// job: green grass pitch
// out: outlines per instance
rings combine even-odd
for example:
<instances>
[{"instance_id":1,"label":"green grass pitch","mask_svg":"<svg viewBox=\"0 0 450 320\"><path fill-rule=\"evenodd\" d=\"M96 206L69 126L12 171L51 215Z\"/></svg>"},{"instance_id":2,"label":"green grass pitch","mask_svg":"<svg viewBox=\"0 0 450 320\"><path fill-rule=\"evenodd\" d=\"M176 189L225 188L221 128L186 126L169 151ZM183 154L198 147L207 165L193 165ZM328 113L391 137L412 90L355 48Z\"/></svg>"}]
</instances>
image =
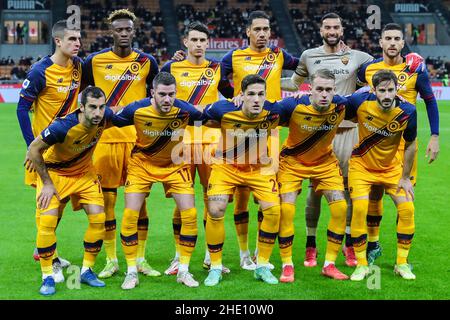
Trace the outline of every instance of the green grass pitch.
<instances>
[{"instance_id":1,"label":"green grass pitch","mask_svg":"<svg viewBox=\"0 0 450 320\"><path fill-rule=\"evenodd\" d=\"M38 294L41 278L39 265L32 258L36 234L34 214L35 202L35 191L23 184L23 161L26 151L17 120L14 104L0 104L0 135L2 139L0 151L0 209L0 299L171 299L175 300L194 299L272 299L276 300L307 299L450 299L448 286L450 280L448 248L450 238L448 228L450 224L447 195L450 177L448 162L450 158L449 142L450 114L450 101L440 102L441 151L436 162L428 166L424 154L429 135L429 127L424 104L418 104L419 116L419 177L416 192L416 231L409 260L413 265L417 279L411 283L393 275L396 251L395 209L389 197L384 198L385 212L381 227L381 243L383 247L383 256L377 260L381 273L379 289L370 289L366 282L338 282L320 276L320 267L306 269L303 265L305 238L304 206L305 194L299 197L295 221L296 235L294 246L294 258L296 277L295 283L272 286L253 280L253 273L239 268L239 251L233 221L231 204L226 215L226 238L223 257L224 264L232 270L217 287L209 288L202 284L197 288L188 288L177 283L174 276L164 276L157 278L140 277L140 285L136 289L126 292L120 289L126 265L118 238L118 255L121 269L120 274L106 280L106 288L91 288L81 284L81 289L69 289L66 284L58 284L56 296L45 298ZM153 267L162 272L168 265L174 253L174 242L172 232L172 221L173 199L164 199L161 184L153 189L148 201L148 207L150 223L147 250L147 259ZM69 205L57 230L59 254L76 265L81 265L83 251L82 238L88 223L83 211L73 212ZM202 269L204 250L204 231L202 223L203 206L200 185L196 183L199 235L197 245L191 261L191 271L199 282L203 282L208 273ZM327 205L323 200L318 232L319 266L323 263L326 244L326 228L329 216ZM252 252L255 246L256 228L256 206L251 203L249 244ZM120 190L116 211L119 231L123 208L123 191ZM276 266L275 275L279 277L281 265L278 248L275 248L271 260ZM343 258L341 254L336 263L342 271L349 275L353 271L344 265ZM95 271L100 272L105 260L105 254L103 250L98 257ZM282 132L282 138L286 137L286 131Z\"/></svg>"}]
</instances>

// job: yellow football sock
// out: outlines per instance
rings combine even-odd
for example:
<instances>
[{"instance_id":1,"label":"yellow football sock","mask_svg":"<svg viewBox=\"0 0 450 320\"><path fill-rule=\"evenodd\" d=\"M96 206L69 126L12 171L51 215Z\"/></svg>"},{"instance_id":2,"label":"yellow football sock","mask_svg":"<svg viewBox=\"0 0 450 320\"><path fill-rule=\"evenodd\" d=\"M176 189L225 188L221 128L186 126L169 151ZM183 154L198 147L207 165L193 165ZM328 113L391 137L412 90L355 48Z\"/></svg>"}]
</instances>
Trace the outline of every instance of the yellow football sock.
<instances>
[{"instance_id":1,"label":"yellow football sock","mask_svg":"<svg viewBox=\"0 0 450 320\"><path fill-rule=\"evenodd\" d=\"M138 220L138 239L137 258L145 258L146 245L148 234L148 228L149 224L148 215L146 207L145 201L140 211L140 214Z\"/></svg>"},{"instance_id":2,"label":"yellow football sock","mask_svg":"<svg viewBox=\"0 0 450 320\"><path fill-rule=\"evenodd\" d=\"M121 241L127 264L128 267L132 267L136 266L137 249L138 241L138 235L137 224L139 216L139 212L128 208L125 208L122 220L121 227Z\"/></svg>"},{"instance_id":3,"label":"yellow football sock","mask_svg":"<svg viewBox=\"0 0 450 320\"><path fill-rule=\"evenodd\" d=\"M398 265L407 263L407 259L411 246L415 230L414 212L415 210L413 202L405 202L397 205L398 218L397 229L397 263Z\"/></svg>"},{"instance_id":4,"label":"yellow football sock","mask_svg":"<svg viewBox=\"0 0 450 320\"><path fill-rule=\"evenodd\" d=\"M281 202L281 209L279 234L278 239L281 259L283 264L293 264L292 259L292 248L294 237L294 223L295 211L296 207L295 204L287 202Z\"/></svg>"},{"instance_id":5,"label":"yellow football sock","mask_svg":"<svg viewBox=\"0 0 450 320\"><path fill-rule=\"evenodd\" d=\"M103 191L104 203L104 207L106 219L105 224L105 235L104 246L106 253L106 257L111 260L117 260L116 227L115 211L114 210L117 196L117 192Z\"/></svg>"},{"instance_id":6,"label":"yellow football sock","mask_svg":"<svg viewBox=\"0 0 450 320\"><path fill-rule=\"evenodd\" d=\"M366 256L367 244L367 224L366 220L369 200L367 199L359 199L357 200L353 200L353 212L351 226L351 233L353 245L358 263L358 265L363 265L367 266L368 264Z\"/></svg>"},{"instance_id":7,"label":"yellow football sock","mask_svg":"<svg viewBox=\"0 0 450 320\"><path fill-rule=\"evenodd\" d=\"M173 233L174 235L176 252L179 253L180 253L179 242L181 227L182 224L180 211L179 211L178 207L175 207L173 214L173 220L172 218L173 224L172 223L173 229Z\"/></svg>"},{"instance_id":8,"label":"yellow football sock","mask_svg":"<svg viewBox=\"0 0 450 320\"><path fill-rule=\"evenodd\" d=\"M257 262L260 266L268 263L273 249L280 225L280 205L276 205L263 210L263 219L261 223L261 227L259 231L258 244L258 253Z\"/></svg>"},{"instance_id":9,"label":"yellow football sock","mask_svg":"<svg viewBox=\"0 0 450 320\"><path fill-rule=\"evenodd\" d=\"M327 232L327 245L325 261L334 262L336 259L344 238L346 224L347 212L347 203L345 199L334 201L329 203L330 213L330 219Z\"/></svg>"},{"instance_id":10,"label":"yellow football sock","mask_svg":"<svg viewBox=\"0 0 450 320\"><path fill-rule=\"evenodd\" d=\"M250 196L250 188L236 188L234 195L235 200L234 215L234 220L240 251L248 251L248 227L249 219L248 204Z\"/></svg>"},{"instance_id":11,"label":"yellow football sock","mask_svg":"<svg viewBox=\"0 0 450 320\"><path fill-rule=\"evenodd\" d=\"M222 249L225 238L224 217L214 218L208 215L207 219L206 230L206 238L208 249L210 254L211 262L211 268L216 267L222 265Z\"/></svg>"},{"instance_id":12,"label":"yellow football sock","mask_svg":"<svg viewBox=\"0 0 450 320\"><path fill-rule=\"evenodd\" d=\"M88 219L89 223L87 230L84 237L84 249L83 267L93 268L96 258L101 249L105 235L105 213L101 213L88 215Z\"/></svg>"},{"instance_id":13,"label":"yellow football sock","mask_svg":"<svg viewBox=\"0 0 450 320\"><path fill-rule=\"evenodd\" d=\"M44 275L50 275L53 273L52 264L53 257L56 249L56 236L55 231L58 217L50 215L41 215L40 217L38 230L37 235L37 240L36 244L38 251L40 259L41 270Z\"/></svg>"},{"instance_id":14,"label":"yellow football sock","mask_svg":"<svg viewBox=\"0 0 450 320\"><path fill-rule=\"evenodd\" d=\"M368 241L370 242L374 242L379 241L379 228L383 213L383 201L382 199L380 200L369 200L367 220L368 234Z\"/></svg>"},{"instance_id":15,"label":"yellow football sock","mask_svg":"<svg viewBox=\"0 0 450 320\"><path fill-rule=\"evenodd\" d=\"M197 237L198 232L197 223L197 212L196 207L180 211L182 223L180 234L180 240L179 244L180 252L180 264L189 265L190 259L195 248Z\"/></svg>"}]
</instances>

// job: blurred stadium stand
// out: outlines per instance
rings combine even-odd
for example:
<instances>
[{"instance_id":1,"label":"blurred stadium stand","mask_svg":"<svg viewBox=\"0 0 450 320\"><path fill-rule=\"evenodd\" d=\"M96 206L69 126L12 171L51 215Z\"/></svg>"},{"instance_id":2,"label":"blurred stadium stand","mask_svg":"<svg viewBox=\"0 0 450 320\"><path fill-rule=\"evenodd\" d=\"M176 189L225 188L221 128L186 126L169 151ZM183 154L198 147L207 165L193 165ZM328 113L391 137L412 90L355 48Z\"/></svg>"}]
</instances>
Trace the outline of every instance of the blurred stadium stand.
<instances>
[{"instance_id":1,"label":"blurred stadium stand","mask_svg":"<svg viewBox=\"0 0 450 320\"><path fill-rule=\"evenodd\" d=\"M4 1L0 5L0 16L2 27L0 31L0 82L20 82L30 65L22 60L35 62L42 56L49 54L53 46L50 33L51 25L56 21L67 17L65 10L68 5L75 4L81 8L83 46L80 56L84 57L90 53L111 46L113 40L108 34L107 16L115 9L128 8L136 14L140 21L136 25L136 35L133 46L155 56L161 65L169 59L175 50L183 48L181 41L186 25L193 20L198 20L207 24L211 32L211 38L209 55L219 58L231 48L246 43L245 24L249 13L254 10L264 10L271 16L272 42L286 48L291 53L298 55L304 50L322 45L319 31L320 19L323 14L333 12L340 14L344 21L344 41L352 48L368 52L375 56L381 56L379 44L380 30L369 30L366 26L366 20L369 15L366 11L368 5L375 4L380 6L382 14L382 23L397 22L404 26L406 43L404 52L417 52L425 57L431 78L439 82L450 70L450 10L450 0L398 0L394 1L358 0L212 0L69 0L62 6L63 1L50 0L38 1ZM9 58L15 61L12 65Z\"/></svg>"}]
</instances>

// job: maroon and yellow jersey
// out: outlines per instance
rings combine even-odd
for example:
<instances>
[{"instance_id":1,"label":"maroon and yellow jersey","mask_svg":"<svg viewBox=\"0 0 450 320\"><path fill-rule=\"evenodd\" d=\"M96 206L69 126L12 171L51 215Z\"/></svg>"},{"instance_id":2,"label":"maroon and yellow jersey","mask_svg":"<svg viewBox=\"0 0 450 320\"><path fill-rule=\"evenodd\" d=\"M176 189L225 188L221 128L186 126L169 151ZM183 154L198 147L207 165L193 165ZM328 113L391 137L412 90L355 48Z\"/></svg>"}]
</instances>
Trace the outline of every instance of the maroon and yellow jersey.
<instances>
[{"instance_id":1,"label":"maroon and yellow jersey","mask_svg":"<svg viewBox=\"0 0 450 320\"><path fill-rule=\"evenodd\" d=\"M103 120L98 125L88 128L79 121L78 116L81 111L76 110L65 117L56 119L52 124L42 131L41 135L42 141L51 146L43 154L45 164L48 170L54 171L63 176L70 176L82 174L93 168L92 157L95 147L99 140L105 128L110 125L113 112L107 107Z\"/></svg>"},{"instance_id":2,"label":"maroon and yellow jersey","mask_svg":"<svg viewBox=\"0 0 450 320\"><path fill-rule=\"evenodd\" d=\"M20 95L19 107L25 108L33 112L32 125L32 135L28 132L23 132L28 144L37 136L56 118L65 116L77 108L77 98L79 93L82 74L82 60L78 57L73 57L66 68L54 63L49 56L48 56L35 63L32 67L23 83ZM27 128L23 127L22 130L29 131L29 123Z\"/></svg>"},{"instance_id":3,"label":"maroon and yellow jersey","mask_svg":"<svg viewBox=\"0 0 450 320\"><path fill-rule=\"evenodd\" d=\"M101 88L106 93L106 102L107 106L125 106L135 101L143 99L150 95L150 90L153 79L158 72L158 65L154 57L135 49L126 57L121 57L115 54L110 47L99 52L94 53L87 57L84 66L83 83L87 85L94 85ZM102 137L101 143L132 142L136 141L136 132L134 126L130 126L125 128L111 128L105 131Z\"/></svg>"},{"instance_id":4,"label":"maroon and yellow jersey","mask_svg":"<svg viewBox=\"0 0 450 320\"><path fill-rule=\"evenodd\" d=\"M237 108L233 103L227 100L221 100L207 107L204 111L205 121L212 120L220 122L221 128L221 137L215 153L216 163L221 164L232 164L240 168L253 168L266 166L270 166L272 162L268 154L269 140L273 129L276 129L280 121L280 107L277 103L265 102L262 112L256 118L249 118L243 112L241 107Z\"/></svg>"},{"instance_id":5,"label":"maroon and yellow jersey","mask_svg":"<svg viewBox=\"0 0 450 320\"><path fill-rule=\"evenodd\" d=\"M339 96L334 97L328 109L321 112L317 111L311 103L309 96L303 96L300 98L286 98L279 102L283 111L283 119L285 125L289 127L289 134L282 147L280 157L293 156L301 163L305 165L315 165L325 160L333 153L332 146L332 142L336 134L339 124L344 120L346 99Z\"/></svg>"},{"instance_id":6,"label":"maroon and yellow jersey","mask_svg":"<svg viewBox=\"0 0 450 320\"><path fill-rule=\"evenodd\" d=\"M376 97L372 92L359 93L355 93L347 98L347 104L346 119L357 119L359 130L359 142L354 148L351 159L360 162L367 170L378 171L386 171L401 165L401 161L396 156L402 136L405 141L414 141L417 134L417 119L415 106L407 102L397 98L395 102L396 106L387 111L382 110L378 105Z\"/></svg>"},{"instance_id":7,"label":"maroon and yellow jersey","mask_svg":"<svg viewBox=\"0 0 450 320\"><path fill-rule=\"evenodd\" d=\"M253 51L250 47L245 47L232 50L225 55L222 60L223 73L227 76L232 73L234 88L234 96L238 95L241 91L241 83L244 77L250 74L258 74L266 80L267 92L267 100L273 102L281 99L281 75L283 69L291 70L295 70L300 59L294 57L281 48L272 45L262 52Z\"/></svg>"},{"instance_id":8,"label":"maroon and yellow jersey","mask_svg":"<svg viewBox=\"0 0 450 320\"><path fill-rule=\"evenodd\" d=\"M397 94L413 105L416 106L417 95L420 94L425 103L431 131L431 134L439 135L439 115L437 103L434 95L425 65L417 68L414 72L410 71L405 58L403 63L392 66L385 63L384 58L379 58L363 65L358 72L358 80L364 83L368 83L373 88L372 78L375 73L380 70L391 70L396 74L398 81L398 92Z\"/></svg>"},{"instance_id":9,"label":"maroon and yellow jersey","mask_svg":"<svg viewBox=\"0 0 450 320\"><path fill-rule=\"evenodd\" d=\"M202 113L192 105L180 100L175 100L170 112L163 114L158 111L151 103L151 98L146 98L135 102L127 106L116 114L113 118L113 124L119 127L134 125L137 132L137 138L135 146L132 152L132 157L138 157L144 161L148 161L153 164L159 166L165 166L173 163L172 155L173 149L178 147L181 152L176 154L182 154L182 145L181 141L184 130L187 125L194 125L194 121L202 121Z\"/></svg>"},{"instance_id":10,"label":"maroon and yellow jersey","mask_svg":"<svg viewBox=\"0 0 450 320\"><path fill-rule=\"evenodd\" d=\"M222 80L223 76L220 63L212 60L205 60L202 64L198 65L192 63L187 60L181 61L168 61L161 69L161 71L169 72L175 77L177 86L177 98L185 101L194 105L206 106L219 100L219 87L224 80ZM184 138L184 143L210 143L217 142L220 135L220 131L210 128L202 127L196 128L192 126L188 126ZM207 130L212 132L206 133Z\"/></svg>"}]
</instances>

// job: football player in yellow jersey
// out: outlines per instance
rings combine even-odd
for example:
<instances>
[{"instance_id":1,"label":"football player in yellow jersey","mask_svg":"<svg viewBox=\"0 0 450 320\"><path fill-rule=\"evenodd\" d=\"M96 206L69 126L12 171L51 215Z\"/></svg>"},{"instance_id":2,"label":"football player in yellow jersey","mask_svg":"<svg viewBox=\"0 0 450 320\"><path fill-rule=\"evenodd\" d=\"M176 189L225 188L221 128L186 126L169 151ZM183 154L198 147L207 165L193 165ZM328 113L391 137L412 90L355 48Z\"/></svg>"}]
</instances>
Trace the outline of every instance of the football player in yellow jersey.
<instances>
[{"instance_id":1,"label":"football player in yellow jersey","mask_svg":"<svg viewBox=\"0 0 450 320\"><path fill-rule=\"evenodd\" d=\"M136 265L139 211L149 193L154 182L163 182L167 196L172 196L180 210L182 222L179 241L180 259L176 281L190 287L197 287L198 283L189 272L189 262L196 243L197 235L197 214L194 202L194 195L193 182L190 175L190 165L184 163L182 156L183 148L180 139L186 126L202 120L202 113L192 105L176 98L176 80L170 73L160 72L154 79L152 97L139 100L127 106L113 118L113 124L120 126L135 125L137 133L137 140L128 163L127 174L127 180L125 186L125 207L121 227L121 240L128 267L128 271L122 286L125 290L134 288L139 284Z\"/></svg>"},{"instance_id":2,"label":"football player in yellow jersey","mask_svg":"<svg viewBox=\"0 0 450 320\"><path fill-rule=\"evenodd\" d=\"M383 57L366 64L362 66L358 73L358 77L361 82L368 83L373 89L373 82L372 77L377 71L386 69L391 70L397 75L399 87L398 94L412 104L416 104L417 95L419 92L425 103L431 131L431 137L426 150L426 155L429 156L429 163L435 160L439 151L439 114L436 100L432 90L424 62L419 66L409 63L410 55L404 58L400 53L404 45L402 28L397 24L388 24L383 28L379 45L383 48ZM379 244L379 227L382 216L383 208L382 201L383 189L377 186L371 194L369 204L369 213L367 217L369 228L368 259L371 265L381 254L381 248ZM417 177L417 153L413 166L411 178L414 185ZM403 141L400 145L399 156L403 154L404 146Z\"/></svg>"},{"instance_id":3,"label":"football player in yellow jersey","mask_svg":"<svg viewBox=\"0 0 450 320\"><path fill-rule=\"evenodd\" d=\"M27 146L55 119L66 115L77 108L77 99L80 88L82 61L77 55L81 45L80 30L69 29L66 20L61 20L53 25L52 34L56 47L53 55L45 57L33 65L23 83L17 108L17 115L23 136ZM55 251L54 269L56 282L63 282L64 278L61 267L66 267L71 264L66 260L58 257ZM35 187L37 177L35 172L25 171L25 184ZM36 225L39 226L39 210L36 209ZM35 248L34 258L39 262L39 256ZM31 123L28 113L33 112L33 118ZM65 205L62 201L60 211L61 215Z\"/></svg>"},{"instance_id":4,"label":"football player in yellow jersey","mask_svg":"<svg viewBox=\"0 0 450 320\"><path fill-rule=\"evenodd\" d=\"M166 63L160 70L173 74L177 82L177 98L188 102L194 105L205 106L219 100L219 92L227 98L233 98L233 89L228 80L224 79L220 63L206 58L205 56L208 45L209 34L208 27L197 21L193 21L186 29L184 43L187 49L187 55L185 60L177 61L173 60ZM183 141L186 145L186 154L190 155L186 161L191 163L191 175L194 182L197 170L203 188L204 210L203 222L206 226L207 210L207 189L210 172L210 154L217 144L220 137L220 130L211 128L188 126ZM178 274L179 252L178 247L181 224L180 210L176 207L174 212L173 223L173 228L176 245L176 254L165 274L170 275ZM205 256L203 264L204 268L209 269L210 263L209 252L206 248ZM227 273L231 271L225 266L222 270Z\"/></svg>"},{"instance_id":5,"label":"football player in yellow jersey","mask_svg":"<svg viewBox=\"0 0 450 320\"><path fill-rule=\"evenodd\" d=\"M234 193L237 186L248 186L253 192L263 211L263 219L259 232L257 266L254 272L254 277L270 284L277 284L278 280L272 274L268 265L270 256L278 233L280 212L278 189L276 178L276 172L268 148L269 138L279 123L280 117L279 105L275 102L266 101L266 82L261 76L253 74L245 77L241 83L243 95L243 105L237 109L233 102L222 100L207 107L203 113L206 121L220 125L222 134L212 162L212 169L208 187L208 214L206 228L206 239L211 258L211 266L208 276L204 282L206 286L216 286L222 278L222 249L225 237L224 216L230 195Z\"/></svg>"},{"instance_id":6,"label":"football player in yellow jersey","mask_svg":"<svg viewBox=\"0 0 450 320\"><path fill-rule=\"evenodd\" d=\"M280 165L277 177L280 189L281 203L281 212L279 238L280 253L283 265L280 282L294 282L294 265L292 259L292 248L294 237L294 227L295 205L297 197L301 191L303 180L310 179L315 193L323 193L328 202L331 215L327 233L328 242L324 266L322 270L322 275L339 280L345 280L349 278L335 267L335 261L344 238L346 225L347 207L344 191L344 182L338 160L332 148L334 138L341 123L344 119L346 99L335 95L336 86L334 73L327 69L320 69L311 75L311 95L298 98L287 98L278 103L287 114L282 117L288 120L284 125L289 126L289 134L280 153Z\"/></svg>"},{"instance_id":7,"label":"football player in yellow jersey","mask_svg":"<svg viewBox=\"0 0 450 320\"><path fill-rule=\"evenodd\" d=\"M37 182L37 193L36 200L40 218L37 236L37 246L39 254L43 281L39 292L43 295L51 295L56 292L54 275L52 268L52 258L56 249L56 228L62 199L71 198L74 210L84 209L87 215L89 223L84 239L84 255L80 281L94 287L105 287L104 282L100 281L92 270L96 257L100 252L105 232L105 217L101 187L92 163L92 155L96 145L104 129L110 122L113 112L105 107L105 96L102 90L96 87L90 87L82 92L80 108L65 117L56 120L46 128L42 132L30 145L25 163L28 170L32 171L36 170L40 178Z\"/></svg>"},{"instance_id":8,"label":"football player in yellow jersey","mask_svg":"<svg viewBox=\"0 0 450 320\"><path fill-rule=\"evenodd\" d=\"M396 74L389 70L379 70L372 76L373 93L354 94L348 98L346 118L356 120L359 126L359 144L355 146L349 164L349 189L353 204L353 213L351 227L351 233L358 264L350 279L354 281L361 281L369 274L368 262L366 257L367 239L367 218L369 199L369 193L372 185L382 185L394 202L397 208L397 258L394 271L405 279L415 279L407 260L415 230L414 215L414 191L410 176L416 151L417 117L415 106L396 96L398 82ZM405 142L403 162L397 155L402 138Z\"/></svg>"},{"instance_id":9,"label":"football player in yellow jersey","mask_svg":"<svg viewBox=\"0 0 450 320\"><path fill-rule=\"evenodd\" d=\"M279 47L273 46L269 46L269 40L271 32L270 27L270 18L264 11L254 11L249 14L247 24L246 33L249 39L249 46L232 50L225 55L222 60L222 67L225 75L231 75L234 83L234 96L238 95L241 91L241 86L240 84L244 77L250 74L257 74L265 79L269 90L267 90L267 100L273 102L277 100L281 100L281 75L283 70L295 70L300 60L294 57ZM254 270L255 264L250 261L248 250L248 223L249 219L248 206L248 202L250 193L248 188L237 188L234 197L236 202L235 207L235 223L240 247L241 265L244 269ZM262 210L258 211L258 223L260 223L262 218Z\"/></svg>"},{"instance_id":10,"label":"football player in yellow jersey","mask_svg":"<svg viewBox=\"0 0 450 320\"><path fill-rule=\"evenodd\" d=\"M89 55L84 63L83 85L94 85L103 89L107 97L106 106L124 106L138 100L145 98L150 92L152 80L158 72L158 65L153 56L132 48L132 43L135 32L134 25L137 18L133 13L126 9L120 9L112 12L108 18L113 39L113 47ZM115 274L119 269L116 251L116 222L114 209L117 195L117 188L124 185L126 174L126 165L136 138L136 129L132 126L124 128L110 128L105 131L94 154L94 165L98 172L103 190L106 218L106 233L105 238L106 264L104 268L99 274L99 278L108 278ZM148 217L146 207L144 202L138 222L139 228L139 240L137 262L138 271L148 276L160 276L161 274L150 266L145 258L145 252L148 230Z\"/></svg>"}]
</instances>

